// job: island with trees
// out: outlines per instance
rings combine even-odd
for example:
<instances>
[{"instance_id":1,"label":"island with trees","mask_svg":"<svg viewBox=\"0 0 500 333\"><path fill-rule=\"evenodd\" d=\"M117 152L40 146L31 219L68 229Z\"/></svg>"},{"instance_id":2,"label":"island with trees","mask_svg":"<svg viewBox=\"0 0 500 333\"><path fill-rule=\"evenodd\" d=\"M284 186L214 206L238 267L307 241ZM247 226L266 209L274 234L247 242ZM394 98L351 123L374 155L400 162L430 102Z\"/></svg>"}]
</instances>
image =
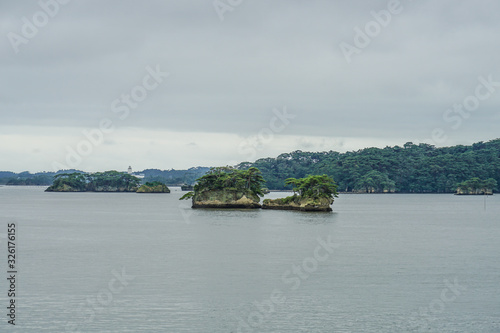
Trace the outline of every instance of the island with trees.
<instances>
[{"instance_id":1,"label":"island with trees","mask_svg":"<svg viewBox=\"0 0 500 333\"><path fill-rule=\"evenodd\" d=\"M136 192L139 193L170 193L170 190L167 185L159 181L154 181L152 182L147 182L139 187Z\"/></svg>"},{"instance_id":2,"label":"island with trees","mask_svg":"<svg viewBox=\"0 0 500 333\"><path fill-rule=\"evenodd\" d=\"M462 182L458 184L456 195L493 195L493 189L497 187L497 182L494 178L490 178L483 180L477 177L474 177L470 179Z\"/></svg>"},{"instance_id":3,"label":"island with trees","mask_svg":"<svg viewBox=\"0 0 500 333\"><path fill-rule=\"evenodd\" d=\"M294 178L290 178L285 181L285 185L291 185L294 193L294 195L283 198L275 199L264 199L262 207L264 209L287 210L310 211L319 211L328 212L332 211L331 205L334 201L334 197L338 197L337 189L337 185L332 178L326 175L310 175L306 177L298 179Z\"/></svg>"},{"instance_id":4,"label":"island with trees","mask_svg":"<svg viewBox=\"0 0 500 333\"><path fill-rule=\"evenodd\" d=\"M112 171L107 171L88 174L80 172L59 174L54 177L53 184L46 189L46 192L135 192L138 190L141 179L124 172Z\"/></svg>"},{"instance_id":5,"label":"island with trees","mask_svg":"<svg viewBox=\"0 0 500 333\"><path fill-rule=\"evenodd\" d=\"M181 185L181 190L184 191L192 191L194 190L194 186L192 185L190 185L185 183Z\"/></svg>"},{"instance_id":6,"label":"island with trees","mask_svg":"<svg viewBox=\"0 0 500 333\"><path fill-rule=\"evenodd\" d=\"M264 195L262 191L262 185L265 181L257 168L250 168L247 170L239 170L229 166L223 167L211 168L205 175L198 179L194 186L194 190L187 193L180 198L180 200L192 199L192 208L261 208L260 202L260 198Z\"/></svg>"}]
</instances>

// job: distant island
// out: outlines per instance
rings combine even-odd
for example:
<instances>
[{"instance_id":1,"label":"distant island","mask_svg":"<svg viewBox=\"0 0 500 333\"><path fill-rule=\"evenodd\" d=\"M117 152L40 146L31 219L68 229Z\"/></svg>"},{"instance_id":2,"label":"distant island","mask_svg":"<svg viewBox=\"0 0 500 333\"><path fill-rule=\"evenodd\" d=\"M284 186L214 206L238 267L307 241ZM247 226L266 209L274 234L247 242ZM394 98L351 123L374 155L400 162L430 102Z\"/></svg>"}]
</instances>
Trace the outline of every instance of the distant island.
<instances>
[{"instance_id":1,"label":"distant island","mask_svg":"<svg viewBox=\"0 0 500 333\"><path fill-rule=\"evenodd\" d=\"M261 208L260 202L260 198L264 195L262 191L262 185L265 181L262 176L260 171L254 167L247 170L239 170L229 167L223 167L211 168L208 173L198 179L192 191L187 193L180 198L180 200L192 199L192 208Z\"/></svg>"},{"instance_id":2,"label":"distant island","mask_svg":"<svg viewBox=\"0 0 500 333\"><path fill-rule=\"evenodd\" d=\"M294 195L283 198L275 199L264 199L262 209L288 210L311 211L323 211L325 212L332 211L331 205L338 194L336 190L337 186L333 179L326 175L313 175L300 179L290 178L286 180L285 184L293 186Z\"/></svg>"},{"instance_id":3,"label":"distant island","mask_svg":"<svg viewBox=\"0 0 500 333\"><path fill-rule=\"evenodd\" d=\"M185 184L181 185L181 190L184 191L192 191L194 190L194 186L192 185Z\"/></svg>"},{"instance_id":4,"label":"distant island","mask_svg":"<svg viewBox=\"0 0 500 333\"><path fill-rule=\"evenodd\" d=\"M127 192L150 193L171 193L166 185L160 182L148 182L142 186L140 185L141 179L124 172L112 171L107 171L88 174L75 172L71 173L57 174L54 178L53 184L44 191L49 192Z\"/></svg>"},{"instance_id":5,"label":"distant island","mask_svg":"<svg viewBox=\"0 0 500 333\"><path fill-rule=\"evenodd\" d=\"M163 183L158 181L153 181L155 182L147 182L139 187L136 192L139 193L170 193L170 190L167 185Z\"/></svg>"}]
</instances>

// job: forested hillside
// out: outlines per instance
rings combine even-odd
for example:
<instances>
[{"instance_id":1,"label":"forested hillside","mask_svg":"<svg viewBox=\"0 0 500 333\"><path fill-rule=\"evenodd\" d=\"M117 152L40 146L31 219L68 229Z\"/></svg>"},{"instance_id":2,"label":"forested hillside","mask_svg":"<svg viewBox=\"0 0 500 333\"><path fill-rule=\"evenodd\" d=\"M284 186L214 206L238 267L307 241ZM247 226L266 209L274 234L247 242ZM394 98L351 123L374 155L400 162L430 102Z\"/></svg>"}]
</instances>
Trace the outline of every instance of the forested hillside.
<instances>
[{"instance_id":1,"label":"forested hillside","mask_svg":"<svg viewBox=\"0 0 500 333\"><path fill-rule=\"evenodd\" d=\"M145 181L159 181L167 184L172 186L184 184L194 184L196 180L201 177L211 169L208 167L193 167L186 170L173 170L175 169L167 170L151 169L147 169L141 172L139 172L145 176Z\"/></svg>"},{"instance_id":2,"label":"forested hillside","mask_svg":"<svg viewBox=\"0 0 500 333\"><path fill-rule=\"evenodd\" d=\"M15 173L7 171L0 171L0 185L30 185L34 186L45 185L52 185L55 175L61 173L82 172L73 169L71 170L62 170L57 173L51 172L41 172L33 174L27 171L19 173Z\"/></svg>"},{"instance_id":3,"label":"forested hillside","mask_svg":"<svg viewBox=\"0 0 500 333\"><path fill-rule=\"evenodd\" d=\"M326 174L333 177L339 186L339 190L346 192L357 191L364 192L370 189L375 192L442 193L455 191L459 183L475 177L483 179L494 178L500 185L500 138L486 142L479 142L469 146L460 145L456 146L439 148L428 144L414 144L410 142L401 147L369 148L343 153L331 151L327 152L306 152L298 151L282 154L275 158L268 158L260 159L253 163L243 162L237 167L244 169L251 167L257 167L262 173L267 182L267 187L271 189L284 189L284 180L291 177L298 178L313 174Z\"/></svg>"}]
</instances>

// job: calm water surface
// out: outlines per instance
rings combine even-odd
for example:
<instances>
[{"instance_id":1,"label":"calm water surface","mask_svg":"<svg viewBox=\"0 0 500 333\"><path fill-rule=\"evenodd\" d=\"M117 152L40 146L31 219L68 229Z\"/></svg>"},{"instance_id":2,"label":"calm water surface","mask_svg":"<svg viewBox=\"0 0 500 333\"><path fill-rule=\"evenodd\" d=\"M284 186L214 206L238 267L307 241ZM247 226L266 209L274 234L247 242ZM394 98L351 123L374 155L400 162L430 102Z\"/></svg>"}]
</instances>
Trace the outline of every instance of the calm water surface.
<instances>
[{"instance_id":1,"label":"calm water surface","mask_svg":"<svg viewBox=\"0 0 500 333\"><path fill-rule=\"evenodd\" d=\"M6 273L7 250L6 239L7 223L14 222L18 225L18 244L17 317L15 330L7 322L7 280L0 281L1 332L323 332L500 332L500 195L489 197L442 195L341 195L333 205L334 213L310 213L258 210L191 210L188 201L177 201L183 193L175 187L171 194L92 193L44 193L42 187L0 187L0 224L1 268ZM288 193L271 193L268 197L282 197Z\"/></svg>"}]
</instances>

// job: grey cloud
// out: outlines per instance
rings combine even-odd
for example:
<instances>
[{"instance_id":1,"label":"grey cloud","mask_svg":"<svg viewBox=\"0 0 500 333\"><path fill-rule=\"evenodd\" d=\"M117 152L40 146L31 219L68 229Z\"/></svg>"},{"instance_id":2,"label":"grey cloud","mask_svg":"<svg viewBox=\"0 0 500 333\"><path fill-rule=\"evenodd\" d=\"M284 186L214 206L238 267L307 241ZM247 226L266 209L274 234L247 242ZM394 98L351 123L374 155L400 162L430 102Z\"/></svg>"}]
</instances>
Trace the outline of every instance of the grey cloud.
<instances>
[{"instance_id":1,"label":"grey cloud","mask_svg":"<svg viewBox=\"0 0 500 333\"><path fill-rule=\"evenodd\" d=\"M445 128L450 137L449 145L464 139L491 139L497 135L492 122L498 118L499 93L495 94L464 124L460 134L449 129L442 116L446 109L474 92L478 76L491 74L500 81L496 57L500 24L495 15L500 9L500 4L492 0L473 3L469 1L401 1L403 9L348 65L338 45L342 42L353 43L354 27L362 28L373 18L371 12L387 9L387 1L354 2L317 0L309 1L246 1L225 14L225 20L221 23L211 1L92 1L74 0L60 8L59 13L15 55L6 36L11 31L20 33L22 16L30 17L41 8L35 3L5 2L0 3L1 34L0 73L2 80L0 92L0 116L2 126L75 127L95 127L103 117L112 118L116 126L134 126L146 129L188 132L233 133L245 136L254 135L268 124L274 107L279 108L285 105L296 112L297 118L286 130L295 135L318 136L400 138L401 144L414 137L426 138L435 126ZM111 102L142 82L146 67L158 65L172 74L121 122L111 110Z\"/></svg>"}]
</instances>

